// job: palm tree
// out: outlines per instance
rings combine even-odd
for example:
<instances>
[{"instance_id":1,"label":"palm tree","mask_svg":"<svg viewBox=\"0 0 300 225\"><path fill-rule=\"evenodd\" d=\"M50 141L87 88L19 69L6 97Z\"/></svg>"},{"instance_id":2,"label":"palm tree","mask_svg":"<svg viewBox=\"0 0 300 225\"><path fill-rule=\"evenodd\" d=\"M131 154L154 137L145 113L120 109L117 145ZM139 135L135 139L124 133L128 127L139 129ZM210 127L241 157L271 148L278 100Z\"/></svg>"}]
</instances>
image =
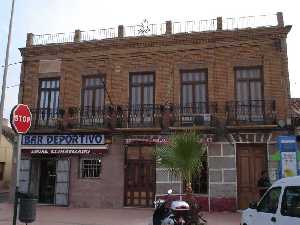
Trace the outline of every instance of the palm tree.
<instances>
[{"instance_id":1,"label":"palm tree","mask_svg":"<svg viewBox=\"0 0 300 225\"><path fill-rule=\"evenodd\" d=\"M177 134L172 135L168 144L159 146L156 151L156 155L158 162L164 167L170 170L170 172L176 176L181 177L185 182L186 186L184 191L192 192L191 186L192 176L202 167L202 163L206 149L204 144L200 143L202 136L197 134L195 131L188 132Z\"/></svg>"}]
</instances>

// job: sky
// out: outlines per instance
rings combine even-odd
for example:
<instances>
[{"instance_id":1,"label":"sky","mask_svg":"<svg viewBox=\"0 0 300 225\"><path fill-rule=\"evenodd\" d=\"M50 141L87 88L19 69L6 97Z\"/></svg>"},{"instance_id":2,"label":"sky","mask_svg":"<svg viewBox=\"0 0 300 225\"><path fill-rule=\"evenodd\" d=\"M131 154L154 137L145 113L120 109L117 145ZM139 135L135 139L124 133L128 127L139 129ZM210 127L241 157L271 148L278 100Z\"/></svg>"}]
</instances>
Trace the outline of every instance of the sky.
<instances>
[{"instance_id":1,"label":"sky","mask_svg":"<svg viewBox=\"0 0 300 225\"><path fill-rule=\"evenodd\" d=\"M283 12L285 24L293 26L287 40L288 47L289 67L291 90L292 97L300 97L300 88L297 88L297 84L300 85L300 78L297 73L300 68L297 68L298 58L298 54L300 51L300 12L299 14L300 4L295 0L253 0L249 1L241 0L211 0L207 1L193 0L178 1L176 0L153 0L149 1L139 0L108 0L110 1L98 0L15 0L15 10L10 53L9 63L20 62L21 58L18 48L25 46L27 33L41 34L50 33L67 33L72 32L76 29L87 30L103 28L116 27L120 24L129 25L140 24L145 18L151 23L162 23L168 20L177 21L185 21L207 19L212 19L220 16L227 18L246 16L267 15L274 14L279 11ZM11 0L0 0L0 83L2 87L3 69L6 48L11 5ZM20 69L20 63L9 67L7 82L6 95L4 111L4 117L9 118L10 112L12 107L17 104Z\"/></svg>"}]
</instances>

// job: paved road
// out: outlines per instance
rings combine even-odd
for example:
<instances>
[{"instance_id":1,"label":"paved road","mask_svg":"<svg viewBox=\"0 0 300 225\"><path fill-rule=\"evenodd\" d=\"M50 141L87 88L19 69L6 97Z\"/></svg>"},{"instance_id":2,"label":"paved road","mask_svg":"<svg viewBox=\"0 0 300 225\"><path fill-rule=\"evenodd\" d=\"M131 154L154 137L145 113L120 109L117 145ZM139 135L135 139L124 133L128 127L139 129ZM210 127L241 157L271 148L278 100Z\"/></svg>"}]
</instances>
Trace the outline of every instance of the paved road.
<instances>
[{"instance_id":1,"label":"paved road","mask_svg":"<svg viewBox=\"0 0 300 225\"><path fill-rule=\"evenodd\" d=\"M151 219L153 211L152 209L139 209L133 208L111 209L105 209L71 208L61 207L39 206L37 210L37 221L31 224L34 225L148 225ZM240 217L239 213L214 213L212 214L205 214L205 218L207 218L209 222L208 225L239 225ZM10 225L12 216L12 206L6 203L2 203L0 206L0 225Z\"/></svg>"}]
</instances>

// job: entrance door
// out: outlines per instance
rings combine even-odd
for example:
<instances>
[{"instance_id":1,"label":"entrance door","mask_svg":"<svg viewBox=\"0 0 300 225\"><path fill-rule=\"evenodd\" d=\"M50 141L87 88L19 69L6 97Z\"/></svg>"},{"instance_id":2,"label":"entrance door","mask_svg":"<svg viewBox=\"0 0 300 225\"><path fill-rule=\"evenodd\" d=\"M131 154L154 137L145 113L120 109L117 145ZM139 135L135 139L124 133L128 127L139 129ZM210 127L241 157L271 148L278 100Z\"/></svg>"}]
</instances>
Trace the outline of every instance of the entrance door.
<instances>
[{"instance_id":1,"label":"entrance door","mask_svg":"<svg viewBox=\"0 0 300 225\"><path fill-rule=\"evenodd\" d=\"M140 146L138 147L128 147L127 152L126 158L125 181L125 206L147 207L151 207L153 204L155 193L155 162L153 154L153 147Z\"/></svg>"},{"instance_id":2,"label":"entrance door","mask_svg":"<svg viewBox=\"0 0 300 225\"><path fill-rule=\"evenodd\" d=\"M49 204L54 204L55 185L56 181L56 160L42 160L40 168L40 175L39 194L39 201L40 203Z\"/></svg>"},{"instance_id":3,"label":"entrance door","mask_svg":"<svg viewBox=\"0 0 300 225\"><path fill-rule=\"evenodd\" d=\"M238 185L237 189L238 193L238 208L243 209L248 208L250 202L258 200L259 196L259 191L257 187L257 182L260 177L262 171L267 169L267 145L246 144L242 144L237 146L237 171Z\"/></svg>"},{"instance_id":4,"label":"entrance door","mask_svg":"<svg viewBox=\"0 0 300 225\"><path fill-rule=\"evenodd\" d=\"M56 175L57 173L56 180L55 200L55 203L56 205L67 206L68 204L69 183L69 160L67 159L61 159L57 161Z\"/></svg>"}]
</instances>

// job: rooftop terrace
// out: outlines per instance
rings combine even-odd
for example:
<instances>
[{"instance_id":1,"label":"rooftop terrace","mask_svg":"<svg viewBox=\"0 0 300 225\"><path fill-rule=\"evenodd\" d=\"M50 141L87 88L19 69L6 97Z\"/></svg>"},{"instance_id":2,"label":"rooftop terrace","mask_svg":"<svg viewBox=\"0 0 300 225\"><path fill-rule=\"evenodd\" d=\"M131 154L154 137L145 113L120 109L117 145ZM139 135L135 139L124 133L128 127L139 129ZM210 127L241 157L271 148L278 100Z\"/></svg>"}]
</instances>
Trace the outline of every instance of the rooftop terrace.
<instances>
[{"instance_id":1,"label":"rooftop terrace","mask_svg":"<svg viewBox=\"0 0 300 225\"><path fill-rule=\"evenodd\" d=\"M177 22L167 21L161 24L152 24L145 20L140 24L129 26L120 25L117 27L102 29L83 31L79 30L75 30L75 32L67 33L45 34L37 34L27 33L27 39L26 46L41 45L64 43L81 42L115 38L137 37L142 36L150 36L167 35L183 33L206 32L225 30L237 30L253 28L284 26L283 15L281 12L275 14L256 16L248 16L236 18L225 18L219 17L215 19L193 21Z\"/></svg>"}]
</instances>

